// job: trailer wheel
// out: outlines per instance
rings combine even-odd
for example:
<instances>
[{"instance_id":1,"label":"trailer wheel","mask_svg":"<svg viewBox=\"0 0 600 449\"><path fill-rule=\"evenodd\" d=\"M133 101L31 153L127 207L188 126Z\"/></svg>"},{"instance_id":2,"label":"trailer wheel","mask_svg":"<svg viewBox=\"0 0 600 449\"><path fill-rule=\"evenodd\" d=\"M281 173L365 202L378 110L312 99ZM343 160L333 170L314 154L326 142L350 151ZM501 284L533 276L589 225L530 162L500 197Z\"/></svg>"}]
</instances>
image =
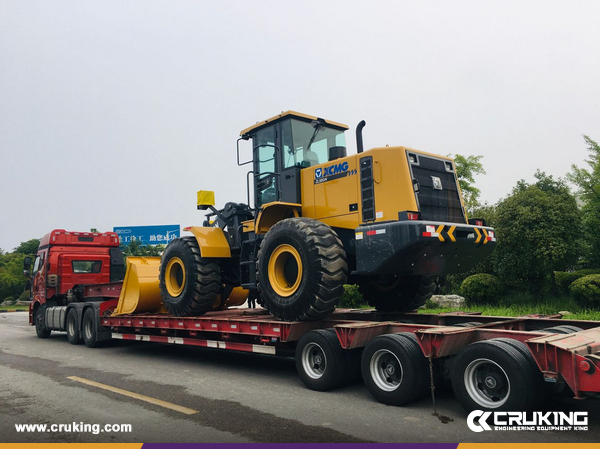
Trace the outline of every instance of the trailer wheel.
<instances>
[{"instance_id":1,"label":"trailer wheel","mask_svg":"<svg viewBox=\"0 0 600 449\"><path fill-rule=\"evenodd\" d=\"M304 384L311 390L324 391L330 390L337 387L343 382L346 365L346 356L345 351L341 346L334 330L330 329L311 330L300 339L296 348L295 362L298 374Z\"/></svg>"},{"instance_id":2,"label":"trailer wheel","mask_svg":"<svg viewBox=\"0 0 600 449\"><path fill-rule=\"evenodd\" d=\"M45 317L47 306L46 304L41 304L37 309L35 313L35 323L36 333L38 337L44 339L49 337L51 333L51 330L46 328L45 321Z\"/></svg>"},{"instance_id":3,"label":"trailer wheel","mask_svg":"<svg viewBox=\"0 0 600 449\"><path fill-rule=\"evenodd\" d=\"M498 338L493 340L503 342L514 348L521 353L528 363L531 368L532 375L534 380L534 386L535 392L534 394L533 405L537 410L537 406L541 406L546 398L547 387L542 373L539 368L532 354L525 343L509 338Z\"/></svg>"},{"instance_id":4,"label":"trailer wheel","mask_svg":"<svg viewBox=\"0 0 600 449\"><path fill-rule=\"evenodd\" d=\"M69 342L74 345L77 345L81 343L81 338L78 319L77 311L75 308L71 308L67 314L66 323L66 328L67 338Z\"/></svg>"},{"instance_id":5,"label":"trailer wheel","mask_svg":"<svg viewBox=\"0 0 600 449\"><path fill-rule=\"evenodd\" d=\"M316 220L305 218L291 218L277 222L267 233L258 251L257 275L259 292L265 308L275 317L288 321L306 321L320 319L333 311L343 292L343 285L347 279L347 269L346 255L341 242L336 233L329 226Z\"/></svg>"},{"instance_id":6,"label":"trailer wheel","mask_svg":"<svg viewBox=\"0 0 600 449\"><path fill-rule=\"evenodd\" d=\"M173 240L169 243L162 257L159 277L160 289L166 309L174 316L195 316L202 315L211 309L217 299L222 288L220 272L220 268L216 259L205 258L201 257L200 249L195 237L184 237Z\"/></svg>"},{"instance_id":7,"label":"trailer wheel","mask_svg":"<svg viewBox=\"0 0 600 449\"><path fill-rule=\"evenodd\" d=\"M578 332L583 331L583 329L579 327L570 325L561 325L557 326L543 329L539 332L547 333L566 334L570 334Z\"/></svg>"},{"instance_id":8,"label":"trailer wheel","mask_svg":"<svg viewBox=\"0 0 600 449\"><path fill-rule=\"evenodd\" d=\"M462 328L474 327L482 325L484 323L474 321L472 322L457 323L452 325L454 327L464 327Z\"/></svg>"},{"instance_id":9,"label":"trailer wheel","mask_svg":"<svg viewBox=\"0 0 600 449\"><path fill-rule=\"evenodd\" d=\"M475 342L463 348L453 360L451 377L452 385L455 395L465 410L469 412L473 410L496 411L514 410L523 411L530 410L535 401L535 397L539 390L536 386L537 375L532 366L519 349L501 339Z\"/></svg>"},{"instance_id":10,"label":"trailer wheel","mask_svg":"<svg viewBox=\"0 0 600 449\"><path fill-rule=\"evenodd\" d=\"M99 346L100 342L97 341L96 326L95 324L96 318L94 310L91 308L87 308L84 313L82 321L82 332L83 340L86 346L90 348L94 348Z\"/></svg>"},{"instance_id":11,"label":"trailer wheel","mask_svg":"<svg viewBox=\"0 0 600 449\"><path fill-rule=\"evenodd\" d=\"M429 375L427 360L424 356L416 338L412 333L400 333L402 334L382 335L372 340L363 351L361 366L363 379L368 390L379 402L390 405L400 405L405 404L413 400L421 394L428 383Z\"/></svg>"},{"instance_id":12,"label":"trailer wheel","mask_svg":"<svg viewBox=\"0 0 600 449\"><path fill-rule=\"evenodd\" d=\"M427 276L374 275L372 276L360 276L358 284L361 293L370 306L375 307L378 311L385 312L407 312L415 310L424 304L433 294L436 288L435 277Z\"/></svg>"}]
</instances>

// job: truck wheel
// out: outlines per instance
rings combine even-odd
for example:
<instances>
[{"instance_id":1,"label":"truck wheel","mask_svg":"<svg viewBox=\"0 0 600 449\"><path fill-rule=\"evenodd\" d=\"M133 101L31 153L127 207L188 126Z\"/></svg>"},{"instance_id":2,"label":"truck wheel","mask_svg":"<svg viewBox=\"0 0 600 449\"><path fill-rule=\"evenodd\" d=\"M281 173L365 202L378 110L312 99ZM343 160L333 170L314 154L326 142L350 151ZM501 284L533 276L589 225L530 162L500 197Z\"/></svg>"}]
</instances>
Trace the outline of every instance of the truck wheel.
<instances>
[{"instance_id":1,"label":"truck wheel","mask_svg":"<svg viewBox=\"0 0 600 449\"><path fill-rule=\"evenodd\" d=\"M361 364L363 379L368 390L379 402L390 405L400 405L405 404L413 400L421 394L429 383L429 372L427 362L415 336L411 333L402 333L400 334L382 335L372 340L366 347L363 352Z\"/></svg>"},{"instance_id":2,"label":"truck wheel","mask_svg":"<svg viewBox=\"0 0 600 449\"><path fill-rule=\"evenodd\" d=\"M42 305L38 307L35 313L35 323L36 333L39 338L47 338L51 335L51 330L47 329L45 323L45 317L47 306L46 304L42 304Z\"/></svg>"},{"instance_id":3,"label":"truck wheel","mask_svg":"<svg viewBox=\"0 0 600 449\"><path fill-rule=\"evenodd\" d=\"M337 387L343 383L346 365L345 351L341 346L334 330L332 329L311 330L300 339L296 348L295 362L298 374L302 381L309 389L319 391L326 391Z\"/></svg>"},{"instance_id":4,"label":"truck wheel","mask_svg":"<svg viewBox=\"0 0 600 449\"><path fill-rule=\"evenodd\" d=\"M427 276L374 275L372 276L363 276L359 277L359 290L369 305L382 312L407 312L415 310L424 304L433 294L436 288L435 277Z\"/></svg>"},{"instance_id":5,"label":"truck wheel","mask_svg":"<svg viewBox=\"0 0 600 449\"><path fill-rule=\"evenodd\" d=\"M539 390L536 386L537 377L532 365L519 349L501 339L475 342L463 348L453 360L451 378L453 390L458 400L467 412L475 410L492 411L529 411L535 402L535 397Z\"/></svg>"},{"instance_id":6,"label":"truck wheel","mask_svg":"<svg viewBox=\"0 0 600 449\"><path fill-rule=\"evenodd\" d=\"M333 311L343 292L343 285L347 279L347 268L346 255L341 242L337 235L329 226L316 220L305 218L292 218L280 221L269 230L259 249L257 269L258 288L265 308L275 317L288 321L306 321L320 319Z\"/></svg>"},{"instance_id":7,"label":"truck wheel","mask_svg":"<svg viewBox=\"0 0 600 449\"><path fill-rule=\"evenodd\" d=\"M81 343L81 337L79 329L79 325L77 311L75 308L71 308L67 314L66 323L66 328L67 338L69 342L74 345L77 345Z\"/></svg>"},{"instance_id":8,"label":"truck wheel","mask_svg":"<svg viewBox=\"0 0 600 449\"><path fill-rule=\"evenodd\" d=\"M96 318L94 310L91 308L87 308L83 316L82 324L82 328L83 340L86 346L90 348L98 347L100 342L97 341L96 327L95 324Z\"/></svg>"},{"instance_id":9,"label":"truck wheel","mask_svg":"<svg viewBox=\"0 0 600 449\"><path fill-rule=\"evenodd\" d=\"M195 237L184 237L173 240L169 243L162 257L159 277L161 294L166 308L173 316L195 316L202 315L211 309L217 299L222 287L220 272L220 268L215 259L201 258L200 249Z\"/></svg>"}]
</instances>

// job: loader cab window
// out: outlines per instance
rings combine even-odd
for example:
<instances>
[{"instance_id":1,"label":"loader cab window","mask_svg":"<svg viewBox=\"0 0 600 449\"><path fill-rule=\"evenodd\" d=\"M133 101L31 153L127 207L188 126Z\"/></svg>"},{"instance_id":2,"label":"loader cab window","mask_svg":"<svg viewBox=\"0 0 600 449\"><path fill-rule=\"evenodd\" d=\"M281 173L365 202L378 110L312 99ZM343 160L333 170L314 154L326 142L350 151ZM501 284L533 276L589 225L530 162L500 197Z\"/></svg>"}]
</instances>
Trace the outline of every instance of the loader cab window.
<instances>
[{"instance_id":1,"label":"loader cab window","mask_svg":"<svg viewBox=\"0 0 600 449\"><path fill-rule=\"evenodd\" d=\"M328 162L329 158L329 149L333 147L345 147L345 138L344 131L328 127L327 125L319 124L315 122L308 122L295 119L291 119L282 122L282 137L284 164L284 168L296 166L304 168Z\"/></svg>"},{"instance_id":2,"label":"loader cab window","mask_svg":"<svg viewBox=\"0 0 600 449\"><path fill-rule=\"evenodd\" d=\"M337 129L326 124L323 120L305 121L293 118L286 118L259 129L253 136L255 198L254 207L258 208L267 203L281 200L282 181L279 176L282 171L294 167L301 169L328 162L331 148L340 148L345 151L345 138L343 129Z\"/></svg>"},{"instance_id":3,"label":"loader cab window","mask_svg":"<svg viewBox=\"0 0 600 449\"><path fill-rule=\"evenodd\" d=\"M255 207L259 207L264 204L278 200L278 176L277 161L278 157L277 152L275 126L263 129L257 132L254 138L255 154L254 160L255 182Z\"/></svg>"}]
</instances>

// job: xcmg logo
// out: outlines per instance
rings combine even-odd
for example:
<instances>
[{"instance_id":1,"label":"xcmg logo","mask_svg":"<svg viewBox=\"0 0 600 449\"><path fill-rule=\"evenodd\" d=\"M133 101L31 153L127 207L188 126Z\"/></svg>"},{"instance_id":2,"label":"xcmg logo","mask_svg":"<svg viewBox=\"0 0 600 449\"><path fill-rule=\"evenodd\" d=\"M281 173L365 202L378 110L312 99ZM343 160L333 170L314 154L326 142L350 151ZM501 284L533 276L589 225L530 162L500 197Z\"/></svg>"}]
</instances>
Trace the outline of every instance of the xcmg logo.
<instances>
[{"instance_id":1,"label":"xcmg logo","mask_svg":"<svg viewBox=\"0 0 600 449\"><path fill-rule=\"evenodd\" d=\"M347 161L340 163L321 168L315 168L315 184L325 182L331 180L336 179L350 175L355 175L357 171L355 170L349 170L349 165Z\"/></svg>"}]
</instances>

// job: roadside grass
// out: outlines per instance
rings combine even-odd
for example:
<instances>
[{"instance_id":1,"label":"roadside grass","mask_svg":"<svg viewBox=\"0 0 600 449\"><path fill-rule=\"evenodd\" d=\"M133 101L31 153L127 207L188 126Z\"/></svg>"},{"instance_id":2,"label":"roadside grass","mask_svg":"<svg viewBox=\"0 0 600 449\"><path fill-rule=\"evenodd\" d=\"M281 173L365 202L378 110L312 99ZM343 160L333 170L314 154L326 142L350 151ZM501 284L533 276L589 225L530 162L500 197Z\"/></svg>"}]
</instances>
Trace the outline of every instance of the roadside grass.
<instances>
[{"instance_id":1,"label":"roadside grass","mask_svg":"<svg viewBox=\"0 0 600 449\"><path fill-rule=\"evenodd\" d=\"M419 313L443 313L460 311L471 312L481 312L482 315L499 316L516 316L532 314L539 314L552 315L562 311L567 311L571 313L563 317L563 319L585 320L595 320L600 321L600 310L591 310L582 308L577 305L572 298L565 296L552 296L536 297L532 295L519 293L507 295L499 299L498 303L494 305L490 304L474 304L462 307L459 309L451 308L427 307L432 303L427 303L425 308L419 309Z\"/></svg>"},{"instance_id":2,"label":"roadside grass","mask_svg":"<svg viewBox=\"0 0 600 449\"><path fill-rule=\"evenodd\" d=\"M0 311L11 311L15 310L20 311L25 311L29 310L29 306L25 305L12 305L8 306L0 306Z\"/></svg>"}]
</instances>

